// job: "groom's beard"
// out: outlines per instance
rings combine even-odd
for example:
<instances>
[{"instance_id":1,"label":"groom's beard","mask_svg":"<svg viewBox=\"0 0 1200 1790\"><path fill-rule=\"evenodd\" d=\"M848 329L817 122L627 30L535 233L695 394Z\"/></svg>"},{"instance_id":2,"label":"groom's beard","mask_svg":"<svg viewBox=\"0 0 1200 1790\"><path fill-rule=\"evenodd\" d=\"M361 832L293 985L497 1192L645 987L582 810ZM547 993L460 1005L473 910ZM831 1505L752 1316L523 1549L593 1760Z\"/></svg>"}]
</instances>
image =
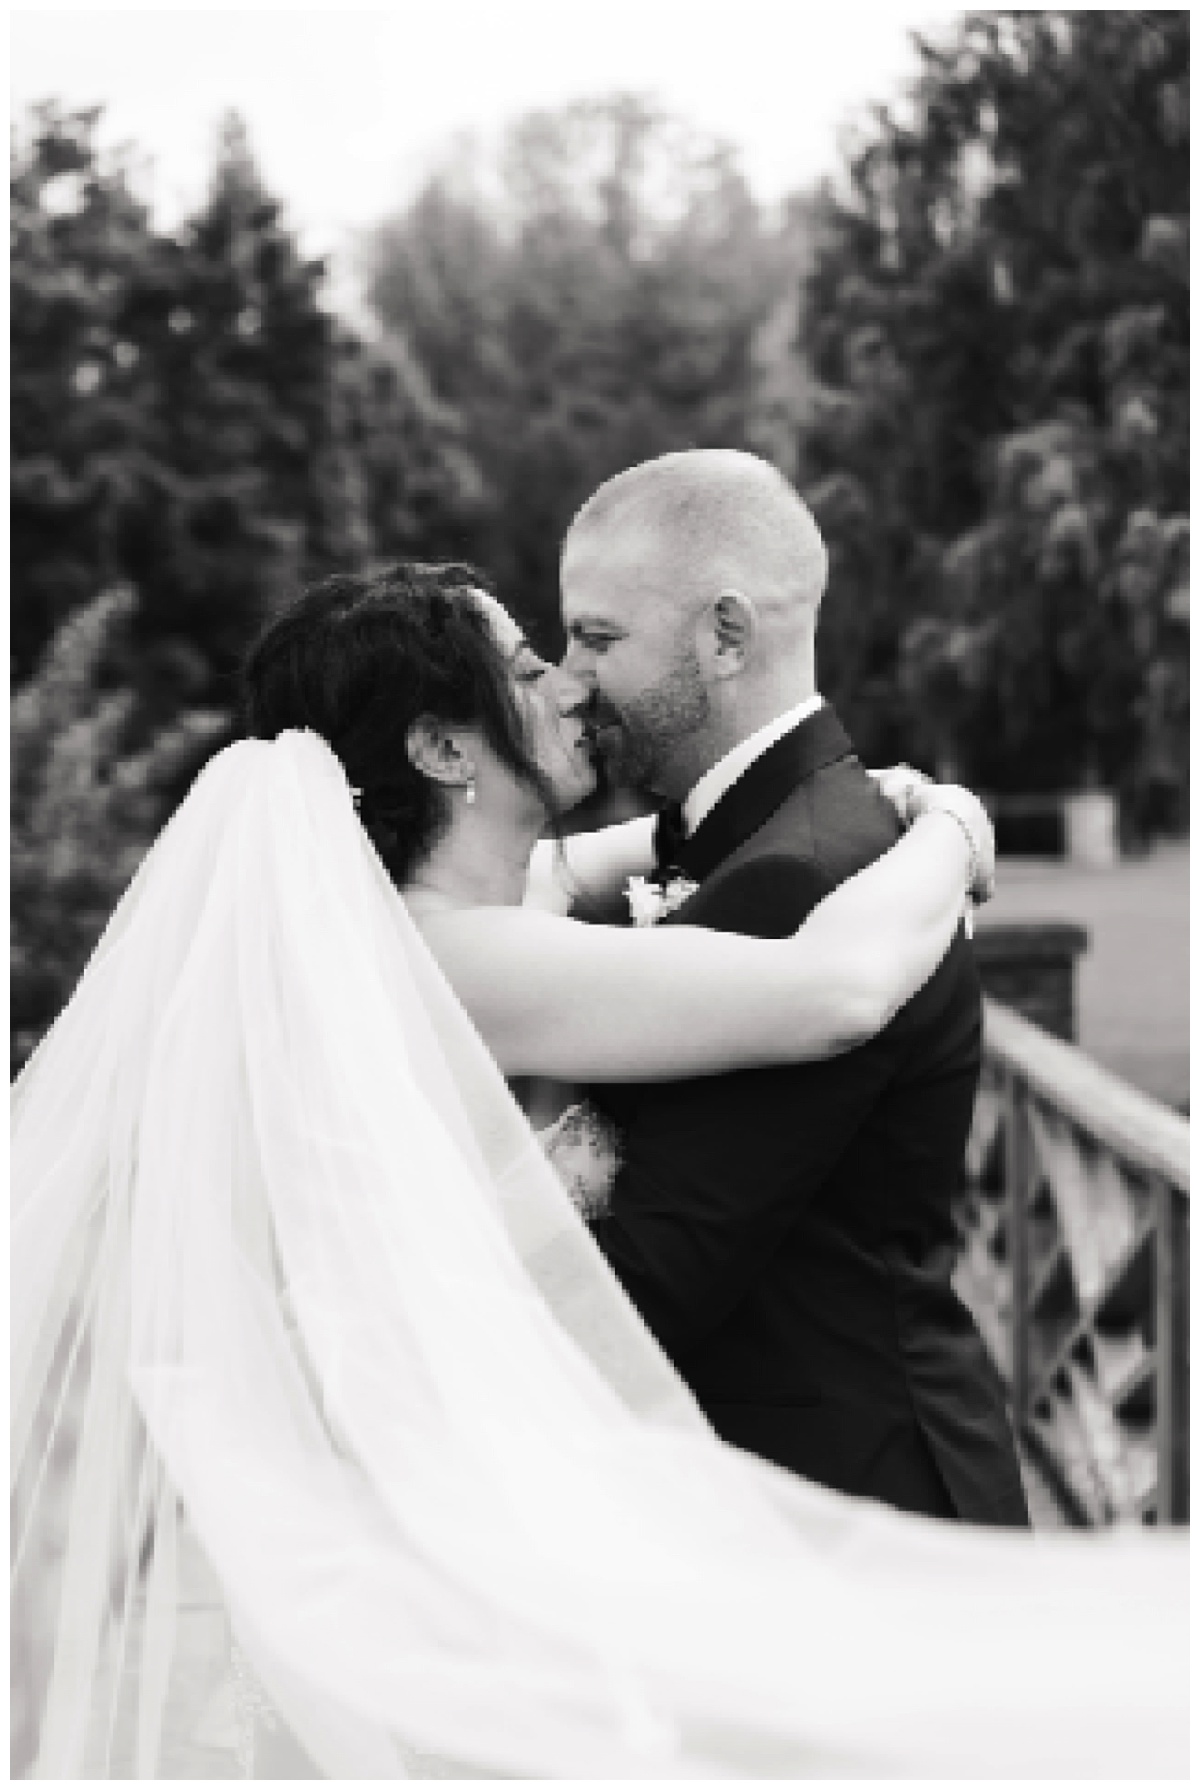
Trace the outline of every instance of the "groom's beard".
<instances>
[{"instance_id":1,"label":"groom's beard","mask_svg":"<svg viewBox=\"0 0 1200 1790\"><path fill-rule=\"evenodd\" d=\"M627 789L657 791L663 770L684 741L707 724L710 713L710 701L695 654L689 653L674 664L661 680L618 708L597 691L587 714L609 778L613 784Z\"/></svg>"}]
</instances>

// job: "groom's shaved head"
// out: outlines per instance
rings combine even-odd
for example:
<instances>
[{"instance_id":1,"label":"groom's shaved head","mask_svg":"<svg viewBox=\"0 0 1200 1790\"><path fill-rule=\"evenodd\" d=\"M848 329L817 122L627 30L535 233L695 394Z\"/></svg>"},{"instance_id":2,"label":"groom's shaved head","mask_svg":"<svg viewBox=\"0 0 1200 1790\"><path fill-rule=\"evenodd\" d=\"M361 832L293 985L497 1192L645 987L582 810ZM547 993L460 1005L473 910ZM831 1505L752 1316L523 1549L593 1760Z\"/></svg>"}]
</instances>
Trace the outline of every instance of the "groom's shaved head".
<instances>
[{"instance_id":1,"label":"groom's shaved head","mask_svg":"<svg viewBox=\"0 0 1200 1790\"><path fill-rule=\"evenodd\" d=\"M824 544L811 513L778 469L752 455L731 450L706 449L672 453L626 470L603 484L583 506L570 526L564 547L564 563L590 552L618 553L623 549L670 569L681 607L727 586L741 590L770 619L805 618L811 628L825 585L828 564Z\"/></svg>"},{"instance_id":2,"label":"groom's shaved head","mask_svg":"<svg viewBox=\"0 0 1200 1790\"><path fill-rule=\"evenodd\" d=\"M815 624L828 570L824 545L810 512L777 469L747 453L723 450L677 452L626 470L602 485L578 513L565 538L561 572L568 669L588 686L598 741L619 782L648 785L666 796L681 794L734 744L813 693Z\"/></svg>"}]
</instances>

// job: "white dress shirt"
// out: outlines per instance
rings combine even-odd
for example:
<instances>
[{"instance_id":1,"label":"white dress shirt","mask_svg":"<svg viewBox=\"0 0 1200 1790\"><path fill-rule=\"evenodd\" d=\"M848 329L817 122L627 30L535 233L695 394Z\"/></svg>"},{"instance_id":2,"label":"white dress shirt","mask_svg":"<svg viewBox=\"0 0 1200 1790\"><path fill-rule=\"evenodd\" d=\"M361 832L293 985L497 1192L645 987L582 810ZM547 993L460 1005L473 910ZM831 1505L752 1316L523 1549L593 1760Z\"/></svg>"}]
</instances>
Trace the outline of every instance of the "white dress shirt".
<instances>
[{"instance_id":1,"label":"white dress shirt","mask_svg":"<svg viewBox=\"0 0 1200 1790\"><path fill-rule=\"evenodd\" d=\"M802 721L816 712L824 703L819 693L775 718L735 746L701 777L681 805L686 835L691 835L729 789L764 752Z\"/></svg>"}]
</instances>

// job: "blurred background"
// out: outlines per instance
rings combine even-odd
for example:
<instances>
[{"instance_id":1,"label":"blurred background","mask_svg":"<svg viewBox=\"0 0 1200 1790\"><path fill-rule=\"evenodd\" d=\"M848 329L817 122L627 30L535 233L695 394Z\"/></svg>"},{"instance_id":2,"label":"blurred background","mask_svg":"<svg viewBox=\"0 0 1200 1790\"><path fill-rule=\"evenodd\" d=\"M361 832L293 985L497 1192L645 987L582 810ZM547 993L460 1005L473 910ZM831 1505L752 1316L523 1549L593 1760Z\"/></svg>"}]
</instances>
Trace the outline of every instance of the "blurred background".
<instances>
[{"instance_id":1,"label":"blurred background","mask_svg":"<svg viewBox=\"0 0 1200 1790\"><path fill-rule=\"evenodd\" d=\"M238 655L275 605L310 578L399 556L473 558L546 649L558 650L557 551L566 522L597 482L630 463L689 444L744 447L780 465L819 517L833 565L820 636L821 683L872 765L904 759L986 793L1007 852L992 921L1080 923L1076 1029L1088 1051L1176 1108L1186 1104L1187 772L1188 15L1184 12L946 12L741 5L453 5L385 12L18 12L13 19L12 321L13 1063L18 1067L61 1006L136 861L206 756L233 736Z\"/></svg>"}]
</instances>

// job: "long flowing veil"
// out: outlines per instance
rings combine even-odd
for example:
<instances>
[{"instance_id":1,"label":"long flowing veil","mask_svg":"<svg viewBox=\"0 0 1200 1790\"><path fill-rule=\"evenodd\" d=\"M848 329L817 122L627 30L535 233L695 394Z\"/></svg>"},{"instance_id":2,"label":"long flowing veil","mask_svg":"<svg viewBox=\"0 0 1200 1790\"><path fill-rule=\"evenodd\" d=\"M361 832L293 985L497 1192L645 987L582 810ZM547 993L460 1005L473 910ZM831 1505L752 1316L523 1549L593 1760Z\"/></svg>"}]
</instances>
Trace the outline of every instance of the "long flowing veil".
<instances>
[{"instance_id":1,"label":"long flowing veil","mask_svg":"<svg viewBox=\"0 0 1200 1790\"><path fill-rule=\"evenodd\" d=\"M1184 1541L1142 1532L1036 1538L910 1519L812 1487L717 1442L590 1241L487 1052L440 975L358 822L339 763L311 734L238 744L214 758L143 864L68 1006L17 1084L13 1221L14 1643L19 1769L38 1776L201 1776L239 1728L221 1699L247 1698L318 1776L465 1775L566 1777L1151 1776L1183 1772L1186 1662Z\"/></svg>"}]
</instances>

